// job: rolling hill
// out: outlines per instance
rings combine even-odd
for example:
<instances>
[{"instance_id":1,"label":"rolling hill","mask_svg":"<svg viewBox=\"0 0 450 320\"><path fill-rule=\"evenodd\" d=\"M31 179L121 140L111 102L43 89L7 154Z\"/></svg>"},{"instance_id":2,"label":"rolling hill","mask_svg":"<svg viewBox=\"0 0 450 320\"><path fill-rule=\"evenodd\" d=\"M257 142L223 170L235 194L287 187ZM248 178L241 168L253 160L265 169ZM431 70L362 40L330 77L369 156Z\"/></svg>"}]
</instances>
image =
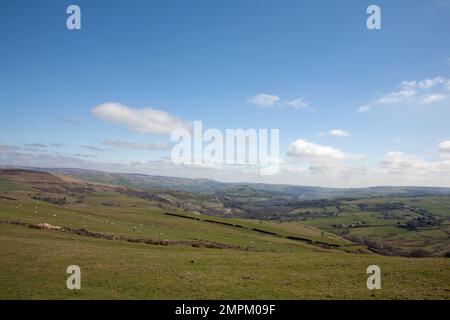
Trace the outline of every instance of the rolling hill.
<instances>
[{"instance_id":1,"label":"rolling hill","mask_svg":"<svg viewBox=\"0 0 450 320\"><path fill-rule=\"evenodd\" d=\"M293 208L295 219L249 219L233 211L226 213L228 202L212 199L208 194L158 187L153 188L115 181L118 176L104 180L82 177L80 173L57 171L6 169L0 171L0 267L1 299L20 298L123 298L178 299L187 298L232 299L365 298L430 298L449 299L449 260L442 257L449 245L439 232L446 234L449 203L446 196L408 198L407 207L396 204L386 208L386 203L403 201L407 198L374 198L342 200L337 205L332 198L325 203L314 200L304 200L305 206ZM393 219L379 219L378 211L387 208L411 222L420 217L436 216L442 225L431 234L429 229L410 231L398 227ZM433 252L432 257L418 259L390 256L379 247L381 239L391 245L412 245L413 241ZM369 291L366 286L366 267L373 264L379 265L383 273L383 290ZM82 273L82 290L73 291L65 289L66 267L74 264L80 266ZM214 214L205 214L189 208L198 205L193 200L202 205L203 210L220 203L223 207ZM379 242L356 241L347 235L372 238ZM343 227L354 223L360 218L367 224L352 228ZM430 211L415 214L412 210L426 206ZM421 232L425 232L428 244L419 243ZM325 215L337 206L341 208L332 216ZM388 236L393 231L398 235L395 239ZM326 206L307 207L320 203ZM233 201L230 191L226 197Z\"/></svg>"}]
</instances>

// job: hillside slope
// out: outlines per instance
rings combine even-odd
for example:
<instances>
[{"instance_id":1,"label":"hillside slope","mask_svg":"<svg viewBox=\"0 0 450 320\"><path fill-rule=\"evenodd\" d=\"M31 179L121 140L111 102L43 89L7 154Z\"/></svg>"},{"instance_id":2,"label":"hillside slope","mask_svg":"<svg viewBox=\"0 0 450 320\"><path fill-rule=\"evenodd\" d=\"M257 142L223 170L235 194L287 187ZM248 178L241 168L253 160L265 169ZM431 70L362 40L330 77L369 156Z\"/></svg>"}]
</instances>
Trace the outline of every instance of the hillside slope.
<instances>
[{"instance_id":1,"label":"hillside slope","mask_svg":"<svg viewBox=\"0 0 450 320\"><path fill-rule=\"evenodd\" d=\"M450 299L449 259L443 258L411 259L381 256L336 235L302 223L216 217L190 212L172 205L172 201L162 199L159 194L115 185L89 182L62 174L22 171L1 171L0 179L0 278L2 299L56 299L79 298L114 299L118 298L153 299L345 299L353 298L382 299L430 298ZM373 264L379 265L383 271L382 289L375 292L366 289L366 267ZM67 290L65 286L67 265L79 265L82 271L82 290L76 291Z\"/></svg>"}]
</instances>

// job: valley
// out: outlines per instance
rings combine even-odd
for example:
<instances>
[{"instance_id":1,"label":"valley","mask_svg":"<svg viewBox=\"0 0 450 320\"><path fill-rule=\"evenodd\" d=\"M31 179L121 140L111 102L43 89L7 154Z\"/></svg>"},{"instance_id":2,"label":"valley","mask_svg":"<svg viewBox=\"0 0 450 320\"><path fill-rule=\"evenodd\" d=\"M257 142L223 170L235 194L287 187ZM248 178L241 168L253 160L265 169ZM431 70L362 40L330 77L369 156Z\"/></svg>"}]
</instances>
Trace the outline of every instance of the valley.
<instances>
[{"instance_id":1,"label":"valley","mask_svg":"<svg viewBox=\"0 0 450 320\"><path fill-rule=\"evenodd\" d=\"M186 299L209 298L270 299L425 298L449 299L450 295L448 266L450 197L443 188L435 191L436 195L415 195L416 190L398 190L391 194L362 195L344 199L339 193L346 190L307 189L309 199L299 200L299 193L277 186L267 191L268 186L230 185L207 181L216 187L201 191L201 183L186 180L178 186L175 179L146 177L150 186L137 183L132 176L127 180L102 179L99 173L90 172L91 177L45 170L2 169L0 173L0 277L2 298L89 298ZM82 290L72 291L65 288L65 267L75 264L80 266L83 275ZM383 290L370 291L366 287L366 267L373 264L379 265L383 273ZM314 193L337 193L336 197L317 199Z\"/></svg>"}]
</instances>

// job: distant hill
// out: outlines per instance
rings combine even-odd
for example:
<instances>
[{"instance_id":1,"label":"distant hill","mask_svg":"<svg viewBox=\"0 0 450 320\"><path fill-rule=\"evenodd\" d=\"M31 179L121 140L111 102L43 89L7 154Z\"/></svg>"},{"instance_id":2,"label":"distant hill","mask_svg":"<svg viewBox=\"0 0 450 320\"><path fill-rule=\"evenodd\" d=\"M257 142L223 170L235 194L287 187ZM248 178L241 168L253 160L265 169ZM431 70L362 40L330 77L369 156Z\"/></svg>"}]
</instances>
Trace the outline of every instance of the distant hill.
<instances>
[{"instance_id":1,"label":"distant hill","mask_svg":"<svg viewBox=\"0 0 450 320\"><path fill-rule=\"evenodd\" d=\"M285 197L294 198L297 200L307 200L374 197L391 196L419 196L442 195L450 195L450 188L410 186L382 186L363 188L331 188L274 184L252 183L226 183L208 179L196 179L151 175L132 173L113 173L100 171L81 169L59 168L31 168L29 167L25 169L55 173L75 178L80 180L105 184L111 184L123 186L129 188L155 190L167 190L182 191L192 193L243 198L248 197Z\"/></svg>"},{"instance_id":2,"label":"distant hill","mask_svg":"<svg viewBox=\"0 0 450 320\"><path fill-rule=\"evenodd\" d=\"M424 257L432 255L447 256L450 215L450 190L442 188L404 187L379 187L355 189L342 189L243 183L222 183L212 180L190 179L134 174L112 173L72 169L29 169L9 168L0 170L0 201L16 201L16 210L21 209L21 200L34 201L35 214L39 214L38 203L48 203L66 209L78 209L91 210L94 206L100 215L114 208L118 208L119 217L130 208L142 208L144 213L155 209L165 215L197 221L202 215L206 222L243 228L239 219L252 219L254 226L248 229L268 235L282 237L281 233L259 228L263 223L278 226L282 222L288 230L299 223L322 230L315 232L317 241L323 242L317 233L324 232L340 236L358 245L366 246L375 252L390 255L417 256ZM290 235L285 238L298 241L310 241L308 230L302 228L302 236ZM238 219L235 223L230 223L228 219Z\"/></svg>"}]
</instances>

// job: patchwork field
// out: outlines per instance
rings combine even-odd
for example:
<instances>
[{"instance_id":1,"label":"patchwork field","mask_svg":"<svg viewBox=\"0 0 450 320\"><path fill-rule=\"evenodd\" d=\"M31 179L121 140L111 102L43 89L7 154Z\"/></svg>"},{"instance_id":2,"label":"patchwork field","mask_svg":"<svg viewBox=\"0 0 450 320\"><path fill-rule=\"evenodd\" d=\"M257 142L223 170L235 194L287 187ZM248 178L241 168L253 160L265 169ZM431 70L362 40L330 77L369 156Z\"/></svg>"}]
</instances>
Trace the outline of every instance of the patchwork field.
<instances>
[{"instance_id":1,"label":"patchwork field","mask_svg":"<svg viewBox=\"0 0 450 320\"><path fill-rule=\"evenodd\" d=\"M404 197L400 198L392 197L385 197L344 201L333 216L317 216L305 219L303 223L340 235L354 242L367 245L377 249L384 254L410 256L448 256L450 252L450 197L446 196L434 197L428 196L424 197Z\"/></svg>"},{"instance_id":2,"label":"patchwork field","mask_svg":"<svg viewBox=\"0 0 450 320\"><path fill-rule=\"evenodd\" d=\"M161 201L153 195L149 197L115 185L92 184L78 180L52 180L59 177L41 173L32 177L20 172L20 179L5 174L0 179L0 299L75 299L86 298L109 299L380 299L450 299L450 260L441 257L413 258L386 256L374 253L370 246L353 242L337 234L335 224L354 222L359 215L336 217L329 221L321 218L287 222L213 216L191 212ZM382 273L382 289L370 291L366 286L366 267L374 264L380 266ZM70 290L66 288L66 268L70 265L79 265L82 273L82 290ZM448 213L443 204L430 199L429 203L444 216ZM385 239L381 230L397 227L393 226L373 228L377 233L373 236ZM396 233L395 237L407 237L407 229L396 228L404 232ZM367 228L353 228L351 234L364 233ZM377 222L376 216L369 215L368 224ZM434 240L444 236L427 233ZM422 205L428 199L416 199ZM348 203L349 210L357 204Z\"/></svg>"}]
</instances>

